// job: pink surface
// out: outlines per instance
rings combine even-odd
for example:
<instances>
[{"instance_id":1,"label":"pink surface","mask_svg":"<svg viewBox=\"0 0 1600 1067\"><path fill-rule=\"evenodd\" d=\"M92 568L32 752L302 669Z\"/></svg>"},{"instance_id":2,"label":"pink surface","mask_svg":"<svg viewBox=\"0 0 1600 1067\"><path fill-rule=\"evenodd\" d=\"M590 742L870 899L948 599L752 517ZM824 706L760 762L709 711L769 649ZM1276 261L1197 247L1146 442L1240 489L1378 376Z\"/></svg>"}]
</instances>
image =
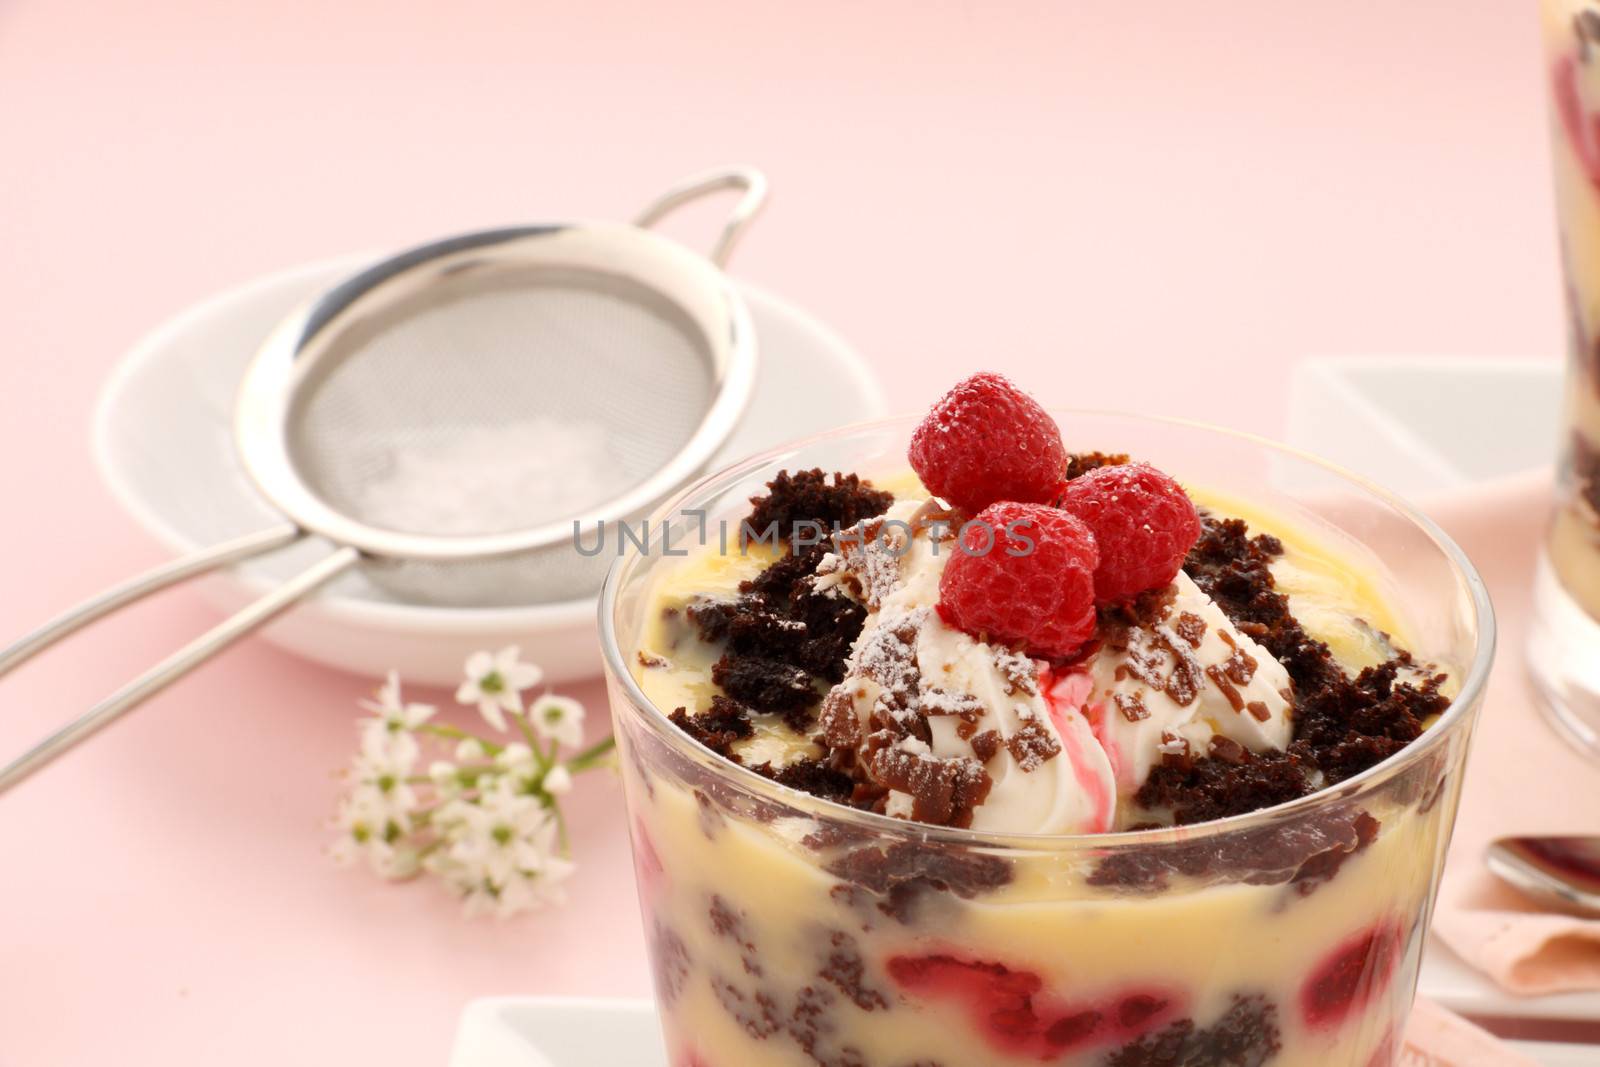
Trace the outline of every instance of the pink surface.
<instances>
[{"instance_id":1,"label":"pink surface","mask_svg":"<svg viewBox=\"0 0 1600 1067\"><path fill-rule=\"evenodd\" d=\"M1363 0L1312 7L1269 0L1160 5L1091 0L1062 4L439 4L169 3L0 3L0 482L9 573L0 602L0 634L12 634L159 557L97 484L86 438L95 389L136 336L194 299L260 273L355 248L393 246L468 227L550 215L625 216L675 177L721 161L748 160L769 169L777 197L736 261L737 272L811 308L872 356L897 407L912 409L979 364L1013 373L1052 402L1176 410L1276 433L1289 363L1308 353L1555 354L1561 331L1534 13L1527 0ZM581 864L571 908L508 925L459 922L452 903L426 884L395 889L332 867L320 855L337 769L350 749L349 704L365 684L255 645L213 665L0 806L0 1064L442 1062L459 1008L471 996L501 992L644 993L646 985L614 786L585 779L577 814ZM15 676L0 686L0 750L8 751L206 625L212 614L188 591L174 593Z\"/></svg>"}]
</instances>

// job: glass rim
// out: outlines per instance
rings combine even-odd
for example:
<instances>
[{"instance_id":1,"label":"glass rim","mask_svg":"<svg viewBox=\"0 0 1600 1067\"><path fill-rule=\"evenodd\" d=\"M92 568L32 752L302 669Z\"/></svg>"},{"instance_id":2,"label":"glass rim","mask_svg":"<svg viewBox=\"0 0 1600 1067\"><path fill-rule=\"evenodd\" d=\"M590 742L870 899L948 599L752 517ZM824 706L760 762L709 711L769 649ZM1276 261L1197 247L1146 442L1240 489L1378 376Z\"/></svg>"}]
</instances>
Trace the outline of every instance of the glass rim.
<instances>
[{"instance_id":1,"label":"glass rim","mask_svg":"<svg viewBox=\"0 0 1600 1067\"><path fill-rule=\"evenodd\" d=\"M1274 824L1333 804L1391 779L1437 750L1479 703L1486 687L1497 643L1496 619L1487 588L1468 556L1432 519L1394 493L1364 477L1310 453L1264 436L1186 418L1100 409L1050 408L1051 416L1111 418L1137 423L1185 428L1232 439L1318 467L1387 505L1426 536L1452 566L1459 586L1469 594L1476 626L1474 651L1457 694L1432 726L1394 755L1337 784L1276 805L1204 822L1151 829L1069 834L1010 832L931 825L848 807L775 782L711 752L669 721L665 713L645 694L629 670L616 631L616 600L623 580L647 555L634 548L623 554L609 566L598 600L598 619L604 664L610 681L621 688L652 732L680 755L714 775L732 779L740 788L790 808L860 826L877 834L908 835L963 847L1039 851L1067 846L1099 849L1184 843ZM690 500L719 484L736 482L787 453L858 434L912 427L922 416L902 415L853 423L787 442L695 480L654 510L647 521L658 524Z\"/></svg>"}]
</instances>

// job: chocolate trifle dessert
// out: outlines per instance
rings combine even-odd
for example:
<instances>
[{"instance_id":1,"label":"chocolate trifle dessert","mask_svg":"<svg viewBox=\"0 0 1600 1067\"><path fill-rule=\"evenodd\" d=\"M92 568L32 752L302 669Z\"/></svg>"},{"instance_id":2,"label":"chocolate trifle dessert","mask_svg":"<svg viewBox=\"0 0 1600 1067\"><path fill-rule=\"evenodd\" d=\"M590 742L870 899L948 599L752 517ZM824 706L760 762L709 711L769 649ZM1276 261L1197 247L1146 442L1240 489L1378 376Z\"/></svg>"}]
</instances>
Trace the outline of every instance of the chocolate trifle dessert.
<instances>
[{"instance_id":1,"label":"chocolate trifle dessert","mask_svg":"<svg viewBox=\"0 0 1600 1067\"><path fill-rule=\"evenodd\" d=\"M1414 658L1376 557L1297 521L1180 482L1135 455L1069 451L1052 416L1003 377L981 373L957 385L910 434L907 470L780 469L725 536L696 549L651 581L628 657L633 683L682 738L622 729L639 880L666 1030L677 1067L973 1067L1037 1063L1115 1067L1389 1064L1411 995L1420 934L1454 802L1446 752L1364 789L1370 771L1428 734L1458 688L1453 670Z\"/></svg>"}]
</instances>

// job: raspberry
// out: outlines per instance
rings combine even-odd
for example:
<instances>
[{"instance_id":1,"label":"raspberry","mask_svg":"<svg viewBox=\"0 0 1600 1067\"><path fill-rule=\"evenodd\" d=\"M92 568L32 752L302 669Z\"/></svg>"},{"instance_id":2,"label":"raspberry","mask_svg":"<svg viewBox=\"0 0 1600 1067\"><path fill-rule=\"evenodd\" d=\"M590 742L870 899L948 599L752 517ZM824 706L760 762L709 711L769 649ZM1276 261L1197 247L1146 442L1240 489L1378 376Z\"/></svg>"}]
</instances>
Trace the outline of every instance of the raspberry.
<instances>
[{"instance_id":1,"label":"raspberry","mask_svg":"<svg viewBox=\"0 0 1600 1067\"><path fill-rule=\"evenodd\" d=\"M1094 577L1096 598L1103 604L1128 600L1145 591L1165 586L1175 578L1188 552L1200 535L1201 525L1195 508L1179 484L1163 472L1141 462L1097 468L1067 483L1059 506L1079 518L1092 530L1099 549L1099 565Z\"/></svg>"},{"instance_id":2,"label":"raspberry","mask_svg":"<svg viewBox=\"0 0 1600 1067\"><path fill-rule=\"evenodd\" d=\"M1402 930L1391 922L1368 929L1342 945L1322 961L1304 983L1301 992L1301 1007L1307 1026L1319 1029L1336 1025L1385 989L1404 950L1404 936Z\"/></svg>"},{"instance_id":3,"label":"raspberry","mask_svg":"<svg viewBox=\"0 0 1600 1067\"><path fill-rule=\"evenodd\" d=\"M931 493L972 515L997 500L1045 503L1053 500L1063 480L1067 456L1056 423L1038 403L999 374L983 372L964 379L935 404L913 433L909 450L909 462Z\"/></svg>"},{"instance_id":4,"label":"raspberry","mask_svg":"<svg viewBox=\"0 0 1600 1067\"><path fill-rule=\"evenodd\" d=\"M1179 1010L1174 997L1163 991L1132 991L1099 1003L1069 1002L1048 991L1038 973L988 961L967 960L942 954L924 956L894 956L885 962L890 979L914 999L948 1000L965 1009L970 1021L991 1046L1008 1053L1042 1061L1056 1061L1069 1050L1129 1040L1169 1021ZM1228 1063L1261 1062L1229 1059ZM1185 1064L1203 1062L1198 1059L1180 1061ZM1178 1064L1175 1058L1159 1062ZM1225 1061L1205 1059L1205 1064Z\"/></svg>"},{"instance_id":5,"label":"raspberry","mask_svg":"<svg viewBox=\"0 0 1600 1067\"><path fill-rule=\"evenodd\" d=\"M938 612L948 624L977 636L1023 645L1030 655L1052 659L1071 658L1096 632L1094 576L1099 557L1094 536L1086 525L1068 513L1046 505L1008 502L990 505L963 527L961 538L941 576Z\"/></svg>"}]
</instances>

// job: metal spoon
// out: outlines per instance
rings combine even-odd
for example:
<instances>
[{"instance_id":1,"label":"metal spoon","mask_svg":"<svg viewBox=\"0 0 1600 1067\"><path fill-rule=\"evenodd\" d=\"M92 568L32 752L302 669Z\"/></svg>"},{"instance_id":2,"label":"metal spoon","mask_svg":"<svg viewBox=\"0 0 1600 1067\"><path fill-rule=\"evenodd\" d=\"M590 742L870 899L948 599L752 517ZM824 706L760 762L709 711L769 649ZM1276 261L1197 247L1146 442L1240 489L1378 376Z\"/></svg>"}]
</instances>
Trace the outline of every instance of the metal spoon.
<instances>
[{"instance_id":1,"label":"metal spoon","mask_svg":"<svg viewBox=\"0 0 1600 1067\"><path fill-rule=\"evenodd\" d=\"M1503 881L1544 905L1586 917L1600 916L1600 836L1517 836L1497 839L1490 845L1485 858L1488 868Z\"/></svg>"}]
</instances>

